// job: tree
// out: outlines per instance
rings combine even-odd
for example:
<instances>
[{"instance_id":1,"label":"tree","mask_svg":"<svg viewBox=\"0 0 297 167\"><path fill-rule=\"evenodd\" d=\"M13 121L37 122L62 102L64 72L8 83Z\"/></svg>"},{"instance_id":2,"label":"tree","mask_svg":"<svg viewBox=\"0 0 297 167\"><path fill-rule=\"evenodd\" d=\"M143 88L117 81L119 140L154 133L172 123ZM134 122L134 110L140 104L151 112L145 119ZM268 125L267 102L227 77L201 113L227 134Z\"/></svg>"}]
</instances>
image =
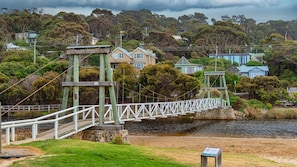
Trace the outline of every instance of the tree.
<instances>
[{"instance_id":1,"label":"tree","mask_svg":"<svg viewBox=\"0 0 297 167\"><path fill-rule=\"evenodd\" d=\"M142 87L141 93L146 95L152 98L153 97L165 100L169 99L173 99L172 100L177 98L182 99L186 96L188 98L195 96L196 95L192 91L197 91L199 88L199 82L195 78L187 76L171 66L167 64L159 64L155 65L149 66L142 70L139 79L139 81Z\"/></svg>"},{"instance_id":2,"label":"tree","mask_svg":"<svg viewBox=\"0 0 297 167\"><path fill-rule=\"evenodd\" d=\"M185 15L181 16L178 17L178 21L180 26L180 29L182 29L182 31L194 32L196 31L199 25L208 25L207 19L208 19L203 13L199 13L195 12L194 14Z\"/></svg>"},{"instance_id":3,"label":"tree","mask_svg":"<svg viewBox=\"0 0 297 167\"><path fill-rule=\"evenodd\" d=\"M39 91L33 96L35 97L35 101L39 103L40 104L51 104L60 103L59 101L59 97L62 95L59 93L63 92L61 90L60 79L56 76L58 76L58 74L54 72L47 72L42 76L38 78L38 79L33 82L33 85L34 91Z\"/></svg>"},{"instance_id":4,"label":"tree","mask_svg":"<svg viewBox=\"0 0 297 167\"><path fill-rule=\"evenodd\" d=\"M133 96L130 94L134 91L137 91L138 85L137 76L138 72L136 70L131 64L125 63L120 63L115 69L113 73L113 78L114 80L117 84L119 89L118 90L118 96L124 100L126 97L131 96Z\"/></svg>"},{"instance_id":5,"label":"tree","mask_svg":"<svg viewBox=\"0 0 297 167\"><path fill-rule=\"evenodd\" d=\"M14 10L14 11L5 16L4 18L6 22L9 32L15 32L24 33L29 31L30 30L34 31L38 31L40 27L41 23L40 19L38 15L34 13L32 15L29 11L25 10L21 11Z\"/></svg>"},{"instance_id":6,"label":"tree","mask_svg":"<svg viewBox=\"0 0 297 167\"><path fill-rule=\"evenodd\" d=\"M275 76L258 76L252 79L248 78L242 78L238 84L237 83L236 88L237 92L248 92L251 99L256 99L261 101L265 103L269 103L274 104L277 100L281 100L284 98L285 94L283 88L281 88L281 85L279 79Z\"/></svg>"},{"instance_id":7,"label":"tree","mask_svg":"<svg viewBox=\"0 0 297 167\"><path fill-rule=\"evenodd\" d=\"M285 37L280 34L271 34L266 38L261 41L261 45L267 47L266 53L264 57L264 59L269 67L270 76L271 75L275 75L283 79L291 80L292 78L286 74L291 73L292 73L294 77L297 73L296 64L297 66L297 58L296 49L297 45L295 42L291 41L286 41Z\"/></svg>"},{"instance_id":8,"label":"tree","mask_svg":"<svg viewBox=\"0 0 297 167\"><path fill-rule=\"evenodd\" d=\"M45 17L42 26L43 30L40 35L38 41L40 41L41 45L51 45L53 48L64 51L67 46L72 45L88 45L91 41L91 36L89 32L89 26L88 24L81 15L77 15L73 13L69 13L61 12L59 13L53 17Z\"/></svg>"},{"instance_id":9,"label":"tree","mask_svg":"<svg viewBox=\"0 0 297 167\"><path fill-rule=\"evenodd\" d=\"M79 98L81 104L98 104L99 100L99 88L97 87L80 87L80 93L79 91L80 96L80 100ZM80 81L99 81L99 72L98 68L94 67L92 68L82 68L79 73Z\"/></svg>"},{"instance_id":10,"label":"tree","mask_svg":"<svg viewBox=\"0 0 297 167\"><path fill-rule=\"evenodd\" d=\"M89 25L90 29L90 32L92 32L94 37L96 37L100 39L107 39L107 36L114 32L111 32L112 28L113 25L115 21L115 17L110 10L100 9L96 8L98 9L93 10L90 16L87 17L86 20Z\"/></svg>"},{"instance_id":11,"label":"tree","mask_svg":"<svg viewBox=\"0 0 297 167\"><path fill-rule=\"evenodd\" d=\"M213 25L206 25L198 29L195 37L194 38L196 47L197 46L206 46L209 48L205 48L210 52L213 52L214 54L216 46L219 46L219 53L223 53L227 52L231 49L234 52L242 52L241 47L246 45L247 43L248 45L248 38L247 36L240 25L233 24L233 23L229 21L229 22L216 21Z\"/></svg>"}]
</instances>

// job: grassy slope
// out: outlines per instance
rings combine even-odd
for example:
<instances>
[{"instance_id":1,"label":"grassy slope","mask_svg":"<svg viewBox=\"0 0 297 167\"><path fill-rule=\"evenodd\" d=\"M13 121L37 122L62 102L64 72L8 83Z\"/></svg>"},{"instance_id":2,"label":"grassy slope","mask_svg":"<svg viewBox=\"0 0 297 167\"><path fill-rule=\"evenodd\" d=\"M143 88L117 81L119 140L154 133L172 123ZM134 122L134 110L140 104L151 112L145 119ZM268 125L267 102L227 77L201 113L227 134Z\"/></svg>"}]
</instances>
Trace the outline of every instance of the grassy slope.
<instances>
[{"instance_id":1,"label":"grassy slope","mask_svg":"<svg viewBox=\"0 0 297 167\"><path fill-rule=\"evenodd\" d=\"M30 144L24 144L27 145L39 148L45 152L49 156L45 156L31 160L20 161L16 162L11 166L16 167L20 166L37 167L74 167L93 167L97 166L108 167L137 167L141 166L146 167L146 166L175 167L182 167L187 165L178 164L171 161L165 158L155 156L147 154L139 148L128 145L121 145L98 143L79 140L68 139L64 140L51 140L28 143Z\"/></svg>"},{"instance_id":2,"label":"grassy slope","mask_svg":"<svg viewBox=\"0 0 297 167\"><path fill-rule=\"evenodd\" d=\"M196 167L200 166L200 153L197 151L181 149L167 148L162 148L142 146L120 145L93 142L71 139L64 140L51 140L34 142L23 145L39 148L45 152L45 156L38 157L33 159L27 159L23 161L18 161L13 164L12 167L68 167L111 167L183 167L181 166ZM289 167L294 165L281 164L253 155L233 153L223 153L223 166L234 167L242 166L247 167L255 167L253 166L264 167L268 166L271 167ZM209 165L214 166L214 158L209 158Z\"/></svg>"}]
</instances>

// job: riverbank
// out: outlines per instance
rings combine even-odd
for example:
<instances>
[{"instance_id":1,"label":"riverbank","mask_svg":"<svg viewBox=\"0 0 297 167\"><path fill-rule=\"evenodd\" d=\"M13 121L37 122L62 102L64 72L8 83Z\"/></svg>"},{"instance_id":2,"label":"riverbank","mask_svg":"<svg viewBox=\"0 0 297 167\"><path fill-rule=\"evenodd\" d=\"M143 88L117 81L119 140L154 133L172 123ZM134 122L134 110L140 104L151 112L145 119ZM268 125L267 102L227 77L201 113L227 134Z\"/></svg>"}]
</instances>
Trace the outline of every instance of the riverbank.
<instances>
[{"instance_id":1,"label":"riverbank","mask_svg":"<svg viewBox=\"0 0 297 167\"><path fill-rule=\"evenodd\" d=\"M213 147L222 149L222 157L223 166L234 167L242 166L247 167L251 167L256 166L260 167L271 166L297 166L297 151L297 139L269 138L241 138L219 137L210 137L188 136L159 136L151 135L149 136L129 136L129 140L132 146L133 145L151 147L163 149L173 149L184 150L183 154L176 154L173 150L169 152L161 151L160 154L165 155L172 159L182 162L186 163L193 164L200 162L200 156L203 151L206 147ZM256 160L259 158L259 161Z\"/></svg>"}]
</instances>

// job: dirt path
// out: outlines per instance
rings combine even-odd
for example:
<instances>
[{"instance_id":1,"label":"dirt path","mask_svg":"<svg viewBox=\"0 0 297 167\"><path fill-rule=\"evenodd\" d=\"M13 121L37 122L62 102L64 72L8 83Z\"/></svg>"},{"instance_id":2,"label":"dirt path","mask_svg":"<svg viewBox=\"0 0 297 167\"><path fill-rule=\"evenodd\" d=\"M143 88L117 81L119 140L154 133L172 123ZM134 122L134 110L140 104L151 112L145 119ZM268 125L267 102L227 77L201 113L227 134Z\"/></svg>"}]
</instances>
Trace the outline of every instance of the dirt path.
<instances>
[{"instance_id":1,"label":"dirt path","mask_svg":"<svg viewBox=\"0 0 297 167\"><path fill-rule=\"evenodd\" d=\"M186 136L130 136L129 140L132 145L139 145L152 147L167 148L177 148L185 150L192 150L197 151L195 158L191 157L185 157L188 155L182 155L186 159L192 160L194 159L197 163L197 159L199 159L201 154L206 147L210 147L221 148L223 153L239 154L245 154L258 156L270 160L281 163L285 163L292 164L292 166L297 166L297 139L278 139L256 138L237 138L215 137L208 137ZM180 161L184 161L181 159L181 155L172 155L172 157Z\"/></svg>"},{"instance_id":2,"label":"dirt path","mask_svg":"<svg viewBox=\"0 0 297 167\"><path fill-rule=\"evenodd\" d=\"M0 154L0 166L3 167L7 167L13 163L15 161L22 160L26 158L33 157L38 155L42 155L43 154L42 151L36 148L32 147L13 146L12 146L7 147L2 149L2 154Z\"/></svg>"}]
</instances>

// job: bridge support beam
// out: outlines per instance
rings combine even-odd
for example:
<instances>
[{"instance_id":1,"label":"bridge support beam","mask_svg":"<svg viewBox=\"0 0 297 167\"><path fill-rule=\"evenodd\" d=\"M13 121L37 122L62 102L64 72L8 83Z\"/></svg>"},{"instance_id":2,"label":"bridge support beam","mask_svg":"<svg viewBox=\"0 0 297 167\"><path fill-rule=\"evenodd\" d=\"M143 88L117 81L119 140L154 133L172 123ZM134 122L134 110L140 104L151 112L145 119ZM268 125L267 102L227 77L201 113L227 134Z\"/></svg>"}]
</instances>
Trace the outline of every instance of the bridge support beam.
<instances>
[{"instance_id":1,"label":"bridge support beam","mask_svg":"<svg viewBox=\"0 0 297 167\"><path fill-rule=\"evenodd\" d=\"M230 103L228 92L228 89L226 84L225 75L225 71L210 71L204 73L204 81L203 85L202 94L203 98L211 98L211 91L214 90L218 90L220 93L220 98L222 99L221 104L221 106L225 106L222 104L224 99L226 102L226 106L229 107L231 106ZM207 96L206 94L207 92Z\"/></svg>"},{"instance_id":2,"label":"bridge support beam","mask_svg":"<svg viewBox=\"0 0 297 167\"><path fill-rule=\"evenodd\" d=\"M116 100L114 88L114 84L112 78L112 74L110 62L109 57L110 52L111 54L111 46L107 45L96 45L92 46L75 46L66 48L66 54L69 58L69 63L68 70L66 78L66 82L61 83L64 88L62 105L62 109L67 108L69 92L69 87L73 87L73 106L79 106L79 87L88 86L99 86L99 106L100 104L99 111L99 121L100 125L104 125L104 116L105 112L104 108L105 100L105 87L108 87L109 89L110 100L112 107L114 122L115 125L119 125L118 111L116 105ZM79 65L80 57L84 56L82 60L86 58L92 54L98 54L99 56L100 68L100 72L99 81L93 82L79 82ZM104 76L106 71L106 77ZM70 81L73 80L73 82Z\"/></svg>"}]
</instances>

